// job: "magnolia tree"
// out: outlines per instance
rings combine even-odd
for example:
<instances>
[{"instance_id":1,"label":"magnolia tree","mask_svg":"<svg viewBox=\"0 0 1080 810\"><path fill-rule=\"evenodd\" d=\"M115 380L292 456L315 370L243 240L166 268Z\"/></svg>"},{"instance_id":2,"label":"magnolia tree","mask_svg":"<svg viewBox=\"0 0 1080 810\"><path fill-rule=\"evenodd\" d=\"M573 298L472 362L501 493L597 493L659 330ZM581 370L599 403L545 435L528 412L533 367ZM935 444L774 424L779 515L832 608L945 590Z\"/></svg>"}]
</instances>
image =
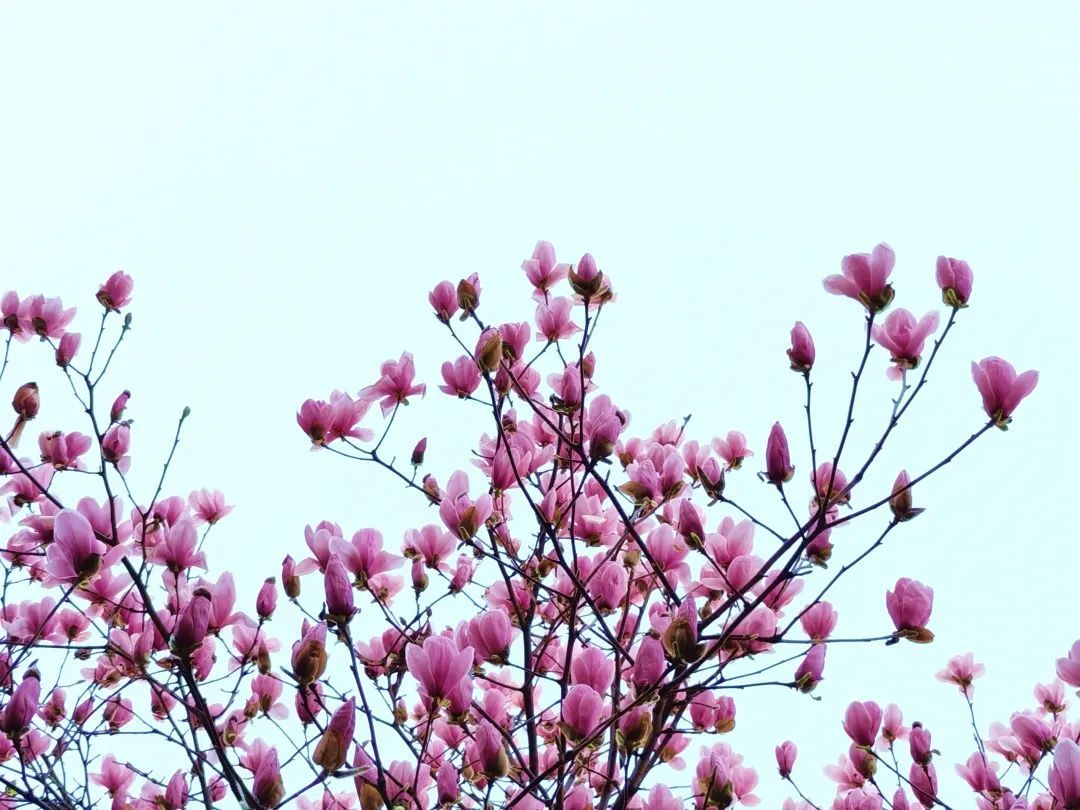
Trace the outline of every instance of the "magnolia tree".
<instances>
[{"instance_id":1,"label":"magnolia tree","mask_svg":"<svg viewBox=\"0 0 1080 810\"><path fill-rule=\"evenodd\" d=\"M839 610L827 600L834 585L920 513L912 491L975 443L1005 428L1038 379L993 356L971 365L984 413L933 467L897 473L891 489L868 490L867 473L922 394L930 370L972 295L972 270L956 258L936 260L946 322L893 307L893 252L886 246L846 257L825 290L850 298L853 327L862 315L861 350L843 413L826 415L843 426L835 446L821 446L812 400L816 347L802 322L791 331L789 367L805 381L805 422L809 458L792 459L784 427L776 423L762 447L735 431L689 439L686 420L635 435L625 405L602 393L592 344L602 312L616 302L611 282L588 253L574 266L556 263L552 246L542 241L522 266L533 290L533 322L503 321L483 311L479 278L439 282L428 297L449 346L439 390L490 420L473 457L441 484L425 467L426 438L400 463L385 449L398 411L425 394L408 353L385 364L366 389L302 403L296 420L313 447L364 462L416 496L415 523L400 539L320 521L257 591L253 604L237 604L233 575L213 567L213 545L230 510L220 492L169 493L169 459L143 492L131 474L128 393L108 378L109 364L130 329L132 280L117 272L97 291L101 323L88 340L71 330L75 314L56 297L4 295L5 353L35 352L82 408L82 424L52 425L36 384L2 381L13 392L14 428L0 438L3 510L12 527L3 549L0 758L3 806L65 808L299 807L673 810L752 806L761 775L790 783L785 808L1080 808L1080 725L1066 718L1066 684L1080 687L1080 641L1056 664L1060 681L1035 687L1036 702L982 732L973 707L973 680L983 672L970 654L955 656L938 677L955 685L969 709L974 738L968 759L944 764L932 744L932 725L904 725L899 707L854 701L840 719L851 746L827 772L837 784L835 796L813 798L800 791L794 744L777 738L776 762L749 763L722 738L734 725L740 688L783 685L797 701L821 687ZM881 586L889 630L865 643L931 643L932 589L903 576ZM883 348L896 389L889 417L872 445L849 441L865 374L879 372ZM777 505L771 523L741 495L752 487L772 487ZM955 768L975 795L939 796L938 772ZM837 535L855 552L828 568ZM837 752L813 751L818 767ZM44 422L50 429L30 437L26 428Z\"/></svg>"}]
</instances>

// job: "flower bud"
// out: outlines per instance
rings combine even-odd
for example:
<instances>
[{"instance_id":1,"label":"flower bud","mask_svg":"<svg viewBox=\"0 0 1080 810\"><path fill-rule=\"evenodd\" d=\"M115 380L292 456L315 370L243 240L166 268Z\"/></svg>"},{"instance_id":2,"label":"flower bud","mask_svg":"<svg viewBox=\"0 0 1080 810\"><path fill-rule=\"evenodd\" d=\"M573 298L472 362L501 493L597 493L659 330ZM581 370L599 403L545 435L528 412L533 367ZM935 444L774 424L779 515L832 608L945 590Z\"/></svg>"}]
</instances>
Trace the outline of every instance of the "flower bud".
<instances>
[{"instance_id":1,"label":"flower bud","mask_svg":"<svg viewBox=\"0 0 1080 810\"><path fill-rule=\"evenodd\" d=\"M260 619L267 620L271 619L276 608L277 597L276 578L270 577L265 580L263 585L258 593L256 603L256 611Z\"/></svg>"},{"instance_id":2,"label":"flower bud","mask_svg":"<svg viewBox=\"0 0 1080 810\"><path fill-rule=\"evenodd\" d=\"M890 500L890 508L897 521L904 522L912 519L924 511L924 508L912 508L912 494L909 477L906 470L902 470L898 475L894 483Z\"/></svg>"},{"instance_id":3,"label":"flower bud","mask_svg":"<svg viewBox=\"0 0 1080 810\"><path fill-rule=\"evenodd\" d=\"M464 320L478 308L480 293L480 287L478 275L474 273L467 278L459 281L457 288L457 301L458 305L463 311L461 320Z\"/></svg>"},{"instance_id":4,"label":"flower bud","mask_svg":"<svg viewBox=\"0 0 1080 810\"><path fill-rule=\"evenodd\" d=\"M810 332L802 322L797 322L791 331L791 347L787 351L792 370L808 374L813 366L816 356L814 343Z\"/></svg>"},{"instance_id":5,"label":"flower bud","mask_svg":"<svg viewBox=\"0 0 1080 810\"><path fill-rule=\"evenodd\" d=\"M111 422L118 422L122 417L126 408L127 403L131 396L129 391L124 390L114 401L111 407L110 414L110 418Z\"/></svg>"},{"instance_id":6,"label":"flower bud","mask_svg":"<svg viewBox=\"0 0 1080 810\"><path fill-rule=\"evenodd\" d=\"M586 252L575 267L571 267L568 273L568 280L574 292L587 300L595 296L601 291L603 283L603 274L598 268L594 258Z\"/></svg>"},{"instance_id":7,"label":"flower bud","mask_svg":"<svg viewBox=\"0 0 1080 810\"><path fill-rule=\"evenodd\" d=\"M327 620L339 625L345 625L349 623L355 610L355 604L352 584L349 574L339 556L332 553L326 565L324 577L324 585L326 605Z\"/></svg>"},{"instance_id":8,"label":"flower bud","mask_svg":"<svg viewBox=\"0 0 1080 810\"><path fill-rule=\"evenodd\" d=\"M967 262L958 259L939 256L937 260L936 273L937 282L942 292L942 298L945 304L955 309L966 308L972 291L973 277L971 269Z\"/></svg>"},{"instance_id":9,"label":"flower bud","mask_svg":"<svg viewBox=\"0 0 1080 810\"><path fill-rule=\"evenodd\" d=\"M782 778L787 779L790 775L797 757L797 747L792 741L785 741L776 747L775 753L780 775Z\"/></svg>"},{"instance_id":10,"label":"flower bud","mask_svg":"<svg viewBox=\"0 0 1080 810\"><path fill-rule=\"evenodd\" d=\"M297 599L301 594L300 580L295 570L295 562L291 555L287 555L282 564L282 579L283 589L288 598L293 599Z\"/></svg>"},{"instance_id":11,"label":"flower bud","mask_svg":"<svg viewBox=\"0 0 1080 810\"><path fill-rule=\"evenodd\" d=\"M17 389L12 402L12 407L20 418L27 421L33 419L38 415L40 404L39 387L34 381L22 385Z\"/></svg>"},{"instance_id":12,"label":"flower bud","mask_svg":"<svg viewBox=\"0 0 1080 810\"><path fill-rule=\"evenodd\" d=\"M787 438L778 421L772 428L768 439L766 453L766 474L769 481L774 484L779 485L791 480L794 474L794 468L791 464Z\"/></svg>"},{"instance_id":13,"label":"flower bud","mask_svg":"<svg viewBox=\"0 0 1080 810\"><path fill-rule=\"evenodd\" d=\"M77 353L81 342L81 336L77 333L65 332L59 342L56 352L56 365L62 368L66 368Z\"/></svg>"},{"instance_id":14,"label":"flower bud","mask_svg":"<svg viewBox=\"0 0 1080 810\"><path fill-rule=\"evenodd\" d=\"M419 466L423 464L427 445L427 437L424 437L418 441L412 452L410 461L413 466Z\"/></svg>"}]
</instances>

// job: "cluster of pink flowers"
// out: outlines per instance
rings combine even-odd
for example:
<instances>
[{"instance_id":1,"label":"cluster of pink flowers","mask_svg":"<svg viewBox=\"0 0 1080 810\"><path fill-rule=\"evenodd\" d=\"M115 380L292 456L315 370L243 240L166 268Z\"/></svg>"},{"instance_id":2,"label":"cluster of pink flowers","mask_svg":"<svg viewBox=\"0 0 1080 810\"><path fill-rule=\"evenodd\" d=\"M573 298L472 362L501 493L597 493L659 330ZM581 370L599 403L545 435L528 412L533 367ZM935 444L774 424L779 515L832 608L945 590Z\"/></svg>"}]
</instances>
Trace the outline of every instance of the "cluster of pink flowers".
<instances>
[{"instance_id":1,"label":"cluster of pink flowers","mask_svg":"<svg viewBox=\"0 0 1080 810\"><path fill-rule=\"evenodd\" d=\"M738 700L727 681L772 669L796 699L822 687L828 646L836 641L840 610L823 597L831 585L820 573L849 527L879 518L867 554L918 514L912 490L932 473L899 473L890 491L870 491L865 473L899 423L899 415L862 457L842 439L830 455L797 460L781 423L754 443L737 429L691 439L686 421L633 434L629 412L601 390L601 367L590 347L600 311L616 301L612 280L589 253L573 264L557 262L553 246L541 241L521 266L531 289L531 321L489 322L478 274L436 284L427 301L457 350L442 363L440 391L492 418L467 469L430 471L426 436L390 453L399 412L427 394L410 353L383 363L372 383L301 404L296 421L313 447L377 465L433 510L397 542L371 527L348 532L331 519L305 529L306 555L258 573L251 606L241 605L232 573L212 573L213 533L233 509L218 490L166 495L167 476L155 478L150 498L135 497L129 390L105 397L97 350L81 368L73 315L58 299L8 293L0 302L9 344L39 337L85 403L112 402L107 412L87 404L87 425L39 434L36 458L18 456L18 436L48 409L37 383L23 383L13 393L14 427L0 442L0 492L15 528L0 551L9 569L0 615L6 643L0 657L0 807L43 798L50 806L176 809L232 801L250 808L379 808L486 807L657 810L757 805L760 772L720 736L736 727ZM1080 686L1080 642L1057 664L1060 681L1036 688L1037 706L995 726L958 771L984 808L1080 808L1080 727L1066 719L1064 684ZM900 708L857 700L841 721L851 746L829 773L838 786L831 808L930 807L939 802L938 755L924 724L904 725ZM880 244L872 253L847 256L825 288L858 301L866 311L865 358L875 342L889 352L891 376L904 382L895 413L906 414L941 345L972 294L971 268L957 259L939 258L936 278L951 317L928 353L941 317L892 310L894 252ZM901 576L876 606L882 633L862 643L932 642L933 588ZM994 427L1005 428L1038 379L994 357L972 365L986 420L953 456ZM761 486L746 469L755 457L793 531L782 532L738 503L748 486ZM132 762L97 755L98 735L145 734L148 729L171 759L132 748ZM95 347L132 299L131 277L117 272L96 293L104 314ZM796 322L786 362L809 383L819 359L809 328ZM971 702L981 668L970 655L953 658L940 676ZM797 746L786 740L775 748L779 776L795 787ZM57 482L99 482L103 494L65 501ZM1016 764L1028 781L1006 787L993 758ZM875 773L894 770L898 788L886 797ZM799 651L795 660L768 663L781 642ZM1041 794L1029 798L1039 768L1048 769ZM798 792L784 807L813 807ZM843 555L861 544L853 537L839 547ZM911 766L898 765L904 740ZM127 333L127 313L112 352Z\"/></svg>"}]
</instances>

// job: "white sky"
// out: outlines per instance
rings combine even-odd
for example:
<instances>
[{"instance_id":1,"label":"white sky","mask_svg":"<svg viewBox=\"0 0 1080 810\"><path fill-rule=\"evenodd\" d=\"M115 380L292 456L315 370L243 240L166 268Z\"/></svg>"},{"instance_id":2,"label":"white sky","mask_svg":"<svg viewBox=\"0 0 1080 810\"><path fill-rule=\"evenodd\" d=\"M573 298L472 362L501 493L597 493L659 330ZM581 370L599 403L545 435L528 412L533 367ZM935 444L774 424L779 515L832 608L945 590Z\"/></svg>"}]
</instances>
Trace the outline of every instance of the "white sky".
<instances>
[{"instance_id":1,"label":"white sky","mask_svg":"<svg viewBox=\"0 0 1080 810\"><path fill-rule=\"evenodd\" d=\"M832 796L819 770L847 747L839 727L843 706L852 698L900 702L908 720L925 719L943 755L938 771L963 806L950 766L972 750L959 697L931 678L951 654L972 650L988 667L976 701L983 726L1031 703L1030 688L1080 634L1075 586L1079 561L1072 497L1075 458L1075 236L1080 178L1075 4L1028 6L989 3L924 6L848 3L757 7L692 3L662 10L604 4L365 6L354 4L15 5L0 5L0 69L4 123L0 128L0 287L55 295L93 311L96 285L118 267L136 277L135 328L111 379L131 389L137 473L155 477L181 407L193 408L174 470L172 492L221 487L238 509L217 531L213 557L256 587L286 552L303 552L302 526L323 519L382 528L389 539L435 519L375 471L309 452L293 416L302 399L371 383L382 360L411 349L433 394L404 413L396 446L402 455L425 433L439 480L464 463L461 412L435 390L440 362L456 356L427 309L426 293L438 280L480 272L488 320L529 320L533 310L519 265L539 237L552 240L564 261L591 250L619 293L598 337L598 381L633 414L637 433L693 412L689 435L703 440L741 428L760 452L770 423L781 418L796 437L803 389L783 355L791 322L805 320L818 342L822 441L836 436L846 372L858 351L859 308L820 289L843 255L888 240L897 251L896 303L920 314L940 304L932 270L940 252L969 260L976 274L974 297L922 402L882 459L877 486L886 486L900 466L921 470L978 426L983 415L967 369L970 360L996 353L1043 376L1008 434L993 433L915 496L928 513L902 530L836 593L841 636L886 631L884 591L902 574L936 587L933 645L831 648L820 703L789 693L738 696L739 727L728 740L760 768L767 808L787 794L774 777L771 747L789 736L802 748L796 774L819 802ZM889 411L883 358L877 357L856 440L865 444ZM63 380L20 355L4 386L36 373L48 415L63 396ZM877 523L838 536L838 548L861 549ZM757 490L748 470L735 491Z\"/></svg>"}]
</instances>

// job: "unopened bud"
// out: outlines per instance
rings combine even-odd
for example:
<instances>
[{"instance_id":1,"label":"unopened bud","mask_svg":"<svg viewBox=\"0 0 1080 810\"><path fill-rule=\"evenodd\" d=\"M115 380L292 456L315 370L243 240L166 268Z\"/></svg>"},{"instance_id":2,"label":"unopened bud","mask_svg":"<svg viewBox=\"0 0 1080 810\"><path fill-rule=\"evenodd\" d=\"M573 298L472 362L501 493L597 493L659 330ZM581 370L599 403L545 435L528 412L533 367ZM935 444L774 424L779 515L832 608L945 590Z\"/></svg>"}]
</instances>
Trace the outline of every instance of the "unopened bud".
<instances>
[{"instance_id":1,"label":"unopened bud","mask_svg":"<svg viewBox=\"0 0 1080 810\"><path fill-rule=\"evenodd\" d=\"M37 416L40 406L39 387L34 381L22 385L17 389L12 402L12 406L19 417L25 420L31 420Z\"/></svg>"},{"instance_id":2,"label":"unopened bud","mask_svg":"<svg viewBox=\"0 0 1080 810\"><path fill-rule=\"evenodd\" d=\"M419 466L423 464L427 445L427 437L424 437L419 440L412 451L411 460L411 464L414 466Z\"/></svg>"}]
</instances>

